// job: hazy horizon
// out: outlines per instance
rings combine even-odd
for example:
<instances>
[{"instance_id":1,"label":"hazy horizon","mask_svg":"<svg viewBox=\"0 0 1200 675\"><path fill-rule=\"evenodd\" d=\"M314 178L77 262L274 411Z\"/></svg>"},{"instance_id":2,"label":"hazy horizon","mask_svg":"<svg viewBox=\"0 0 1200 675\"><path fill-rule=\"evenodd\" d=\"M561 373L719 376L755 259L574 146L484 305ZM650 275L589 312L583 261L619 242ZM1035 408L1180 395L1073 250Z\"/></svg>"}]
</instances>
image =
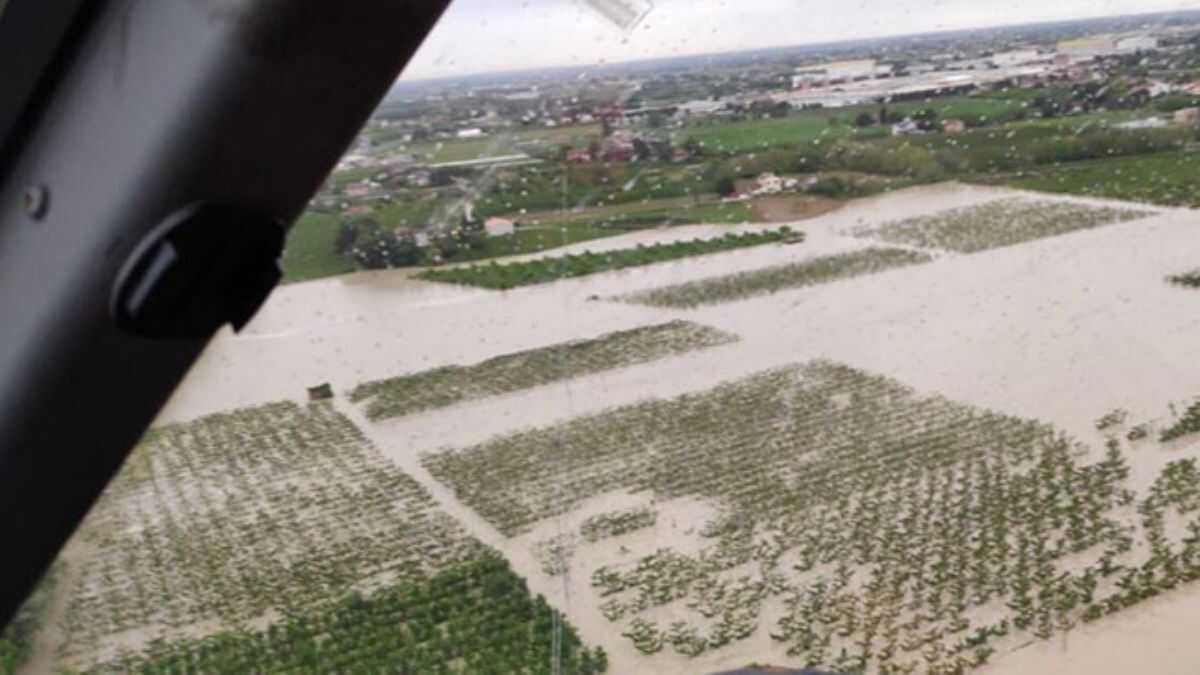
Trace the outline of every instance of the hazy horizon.
<instances>
[{"instance_id":1,"label":"hazy horizon","mask_svg":"<svg viewBox=\"0 0 1200 675\"><path fill-rule=\"evenodd\" d=\"M1200 9L1199 0L1145 0L1133 3L1110 0L1062 0L1057 3L1017 0L1001 3L972 0L894 1L864 0L848 3L818 22L805 21L819 11L818 4L801 0L655 0L653 10L633 31L626 32L606 20L582 0L524 0L520 5L482 0L455 0L404 72L402 80L418 80L532 69L595 65L863 39L885 38L944 31L1009 27L1017 25Z\"/></svg>"}]
</instances>

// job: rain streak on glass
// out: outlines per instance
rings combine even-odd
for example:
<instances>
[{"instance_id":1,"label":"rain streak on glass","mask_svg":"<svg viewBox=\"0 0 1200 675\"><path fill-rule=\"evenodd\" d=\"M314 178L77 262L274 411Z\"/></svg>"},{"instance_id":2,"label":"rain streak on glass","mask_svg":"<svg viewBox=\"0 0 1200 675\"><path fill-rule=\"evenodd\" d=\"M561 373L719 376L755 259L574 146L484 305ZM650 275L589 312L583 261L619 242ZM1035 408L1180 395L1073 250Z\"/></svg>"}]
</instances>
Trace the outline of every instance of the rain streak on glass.
<instances>
[{"instance_id":1,"label":"rain streak on glass","mask_svg":"<svg viewBox=\"0 0 1200 675\"><path fill-rule=\"evenodd\" d=\"M283 263L286 280L245 332L217 337L0 644L0 673L104 672L719 673L752 665L833 673L1193 673L1200 602L1200 250L1200 11L1181 2L865 1L829 8L770 0L543 0L520 3L456 0L292 229Z\"/></svg>"}]
</instances>

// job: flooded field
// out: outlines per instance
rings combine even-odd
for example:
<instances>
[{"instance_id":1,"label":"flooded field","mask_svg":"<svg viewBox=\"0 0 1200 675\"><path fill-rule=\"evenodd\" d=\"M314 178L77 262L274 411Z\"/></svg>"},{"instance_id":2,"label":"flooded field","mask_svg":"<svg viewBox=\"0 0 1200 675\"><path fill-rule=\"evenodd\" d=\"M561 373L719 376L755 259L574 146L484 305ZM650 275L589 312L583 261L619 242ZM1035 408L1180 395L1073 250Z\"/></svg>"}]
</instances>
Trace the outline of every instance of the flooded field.
<instances>
[{"instance_id":1,"label":"flooded field","mask_svg":"<svg viewBox=\"0 0 1200 675\"><path fill-rule=\"evenodd\" d=\"M449 540L498 550L527 585L564 613L586 645L602 646L614 673L698 673L762 662L890 672L1129 672L1121 654L1151 626L1172 626L1200 610L1199 573L1192 572L1200 503L1189 487L1200 444L1193 434L1163 444L1159 435L1200 391L1196 350L1200 313L1194 292L1165 280L1195 266L1200 243L1200 213L943 183L856 201L839 210L792 225L807 235L803 244L773 244L500 292L420 282L401 272L367 273L281 287L245 333L217 338L160 417L159 439L213 413L258 406L286 417L299 414L307 388L329 382L336 398L322 407L372 472L415 489L393 507L443 515L455 524ZM720 302L637 304L613 299L684 284L696 289L721 278L891 248L921 262L783 284ZM454 379L452 393L371 415L350 396L361 384L405 376L404 385L500 369L515 383L468 395L469 383ZM602 357L602 365L575 368L562 344L664 325L704 327L698 345ZM978 228L952 219L998 202L1008 211L1045 210L1080 221L997 237L984 244L930 246ZM779 226L687 226L634 233L546 253L599 251ZM108 503L152 504L143 485L184 486L170 504L188 500L188 471L167 472L136 462ZM1149 673L1200 662L1200 644L1157 632L1162 663L1138 661ZM272 604L257 598L228 610L238 620L264 616ZM202 603L171 625L206 621L199 633L219 627ZM520 371L559 358L566 378ZM923 236L902 236L884 226L906 221ZM250 468L268 486L283 486L266 468ZM265 500L254 488L240 499L246 510ZM990 228L1005 228L1004 218L986 207ZM81 545L79 565L104 557ZM239 555L267 556L269 539ZM326 472L336 484L356 472ZM300 522L323 515L304 506ZM171 633L148 625L147 636Z\"/></svg>"}]
</instances>

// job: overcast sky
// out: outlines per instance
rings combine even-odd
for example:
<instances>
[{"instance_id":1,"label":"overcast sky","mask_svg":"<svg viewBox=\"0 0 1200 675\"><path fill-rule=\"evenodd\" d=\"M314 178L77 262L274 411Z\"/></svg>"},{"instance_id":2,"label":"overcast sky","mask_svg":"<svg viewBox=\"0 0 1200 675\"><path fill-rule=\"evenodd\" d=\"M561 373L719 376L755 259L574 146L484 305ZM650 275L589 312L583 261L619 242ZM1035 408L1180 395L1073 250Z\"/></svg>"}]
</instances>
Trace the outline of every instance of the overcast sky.
<instances>
[{"instance_id":1,"label":"overcast sky","mask_svg":"<svg viewBox=\"0 0 1200 675\"><path fill-rule=\"evenodd\" d=\"M836 2L805 0L653 0L654 8L639 27L628 33L611 24L582 0L455 0L405 72L405 78L424 78L559 65L582 65L647 58L799 44L965 28L1123 14L1200 8L1200 0L844 0Z\"/></svg>"}]
</instances>

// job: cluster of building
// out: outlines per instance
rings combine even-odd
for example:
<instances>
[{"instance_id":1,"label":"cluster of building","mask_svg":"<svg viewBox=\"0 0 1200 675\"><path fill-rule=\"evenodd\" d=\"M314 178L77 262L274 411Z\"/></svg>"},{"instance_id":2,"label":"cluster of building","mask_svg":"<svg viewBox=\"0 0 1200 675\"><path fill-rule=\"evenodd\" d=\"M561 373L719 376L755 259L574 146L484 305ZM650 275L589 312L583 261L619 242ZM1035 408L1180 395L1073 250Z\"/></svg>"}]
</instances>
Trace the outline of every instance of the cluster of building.
<instances>
[{"instance_id":1,"label":"cluster of building","mask_svg":"<svg viewBox=\"0 0 1200 675\"><path fill-rule=\"evenodd\" d=\"M1054 48L1023 47L985 55L939 54L913 61L909 60L884 61L873 59L846 60L802 66L793 73L791 91L776 97L798 106L839 107L884 99L899 100L966 92L1002 82L1010 82L1023 86L1044 82L1053 76L1077 81L1090 79L1094 74L1088 65L1102 57L1159 50L1159 38L1146 34L1124 34L1120 35L1101 35L1061 42Z\"/></svg>"}]
</instances>

